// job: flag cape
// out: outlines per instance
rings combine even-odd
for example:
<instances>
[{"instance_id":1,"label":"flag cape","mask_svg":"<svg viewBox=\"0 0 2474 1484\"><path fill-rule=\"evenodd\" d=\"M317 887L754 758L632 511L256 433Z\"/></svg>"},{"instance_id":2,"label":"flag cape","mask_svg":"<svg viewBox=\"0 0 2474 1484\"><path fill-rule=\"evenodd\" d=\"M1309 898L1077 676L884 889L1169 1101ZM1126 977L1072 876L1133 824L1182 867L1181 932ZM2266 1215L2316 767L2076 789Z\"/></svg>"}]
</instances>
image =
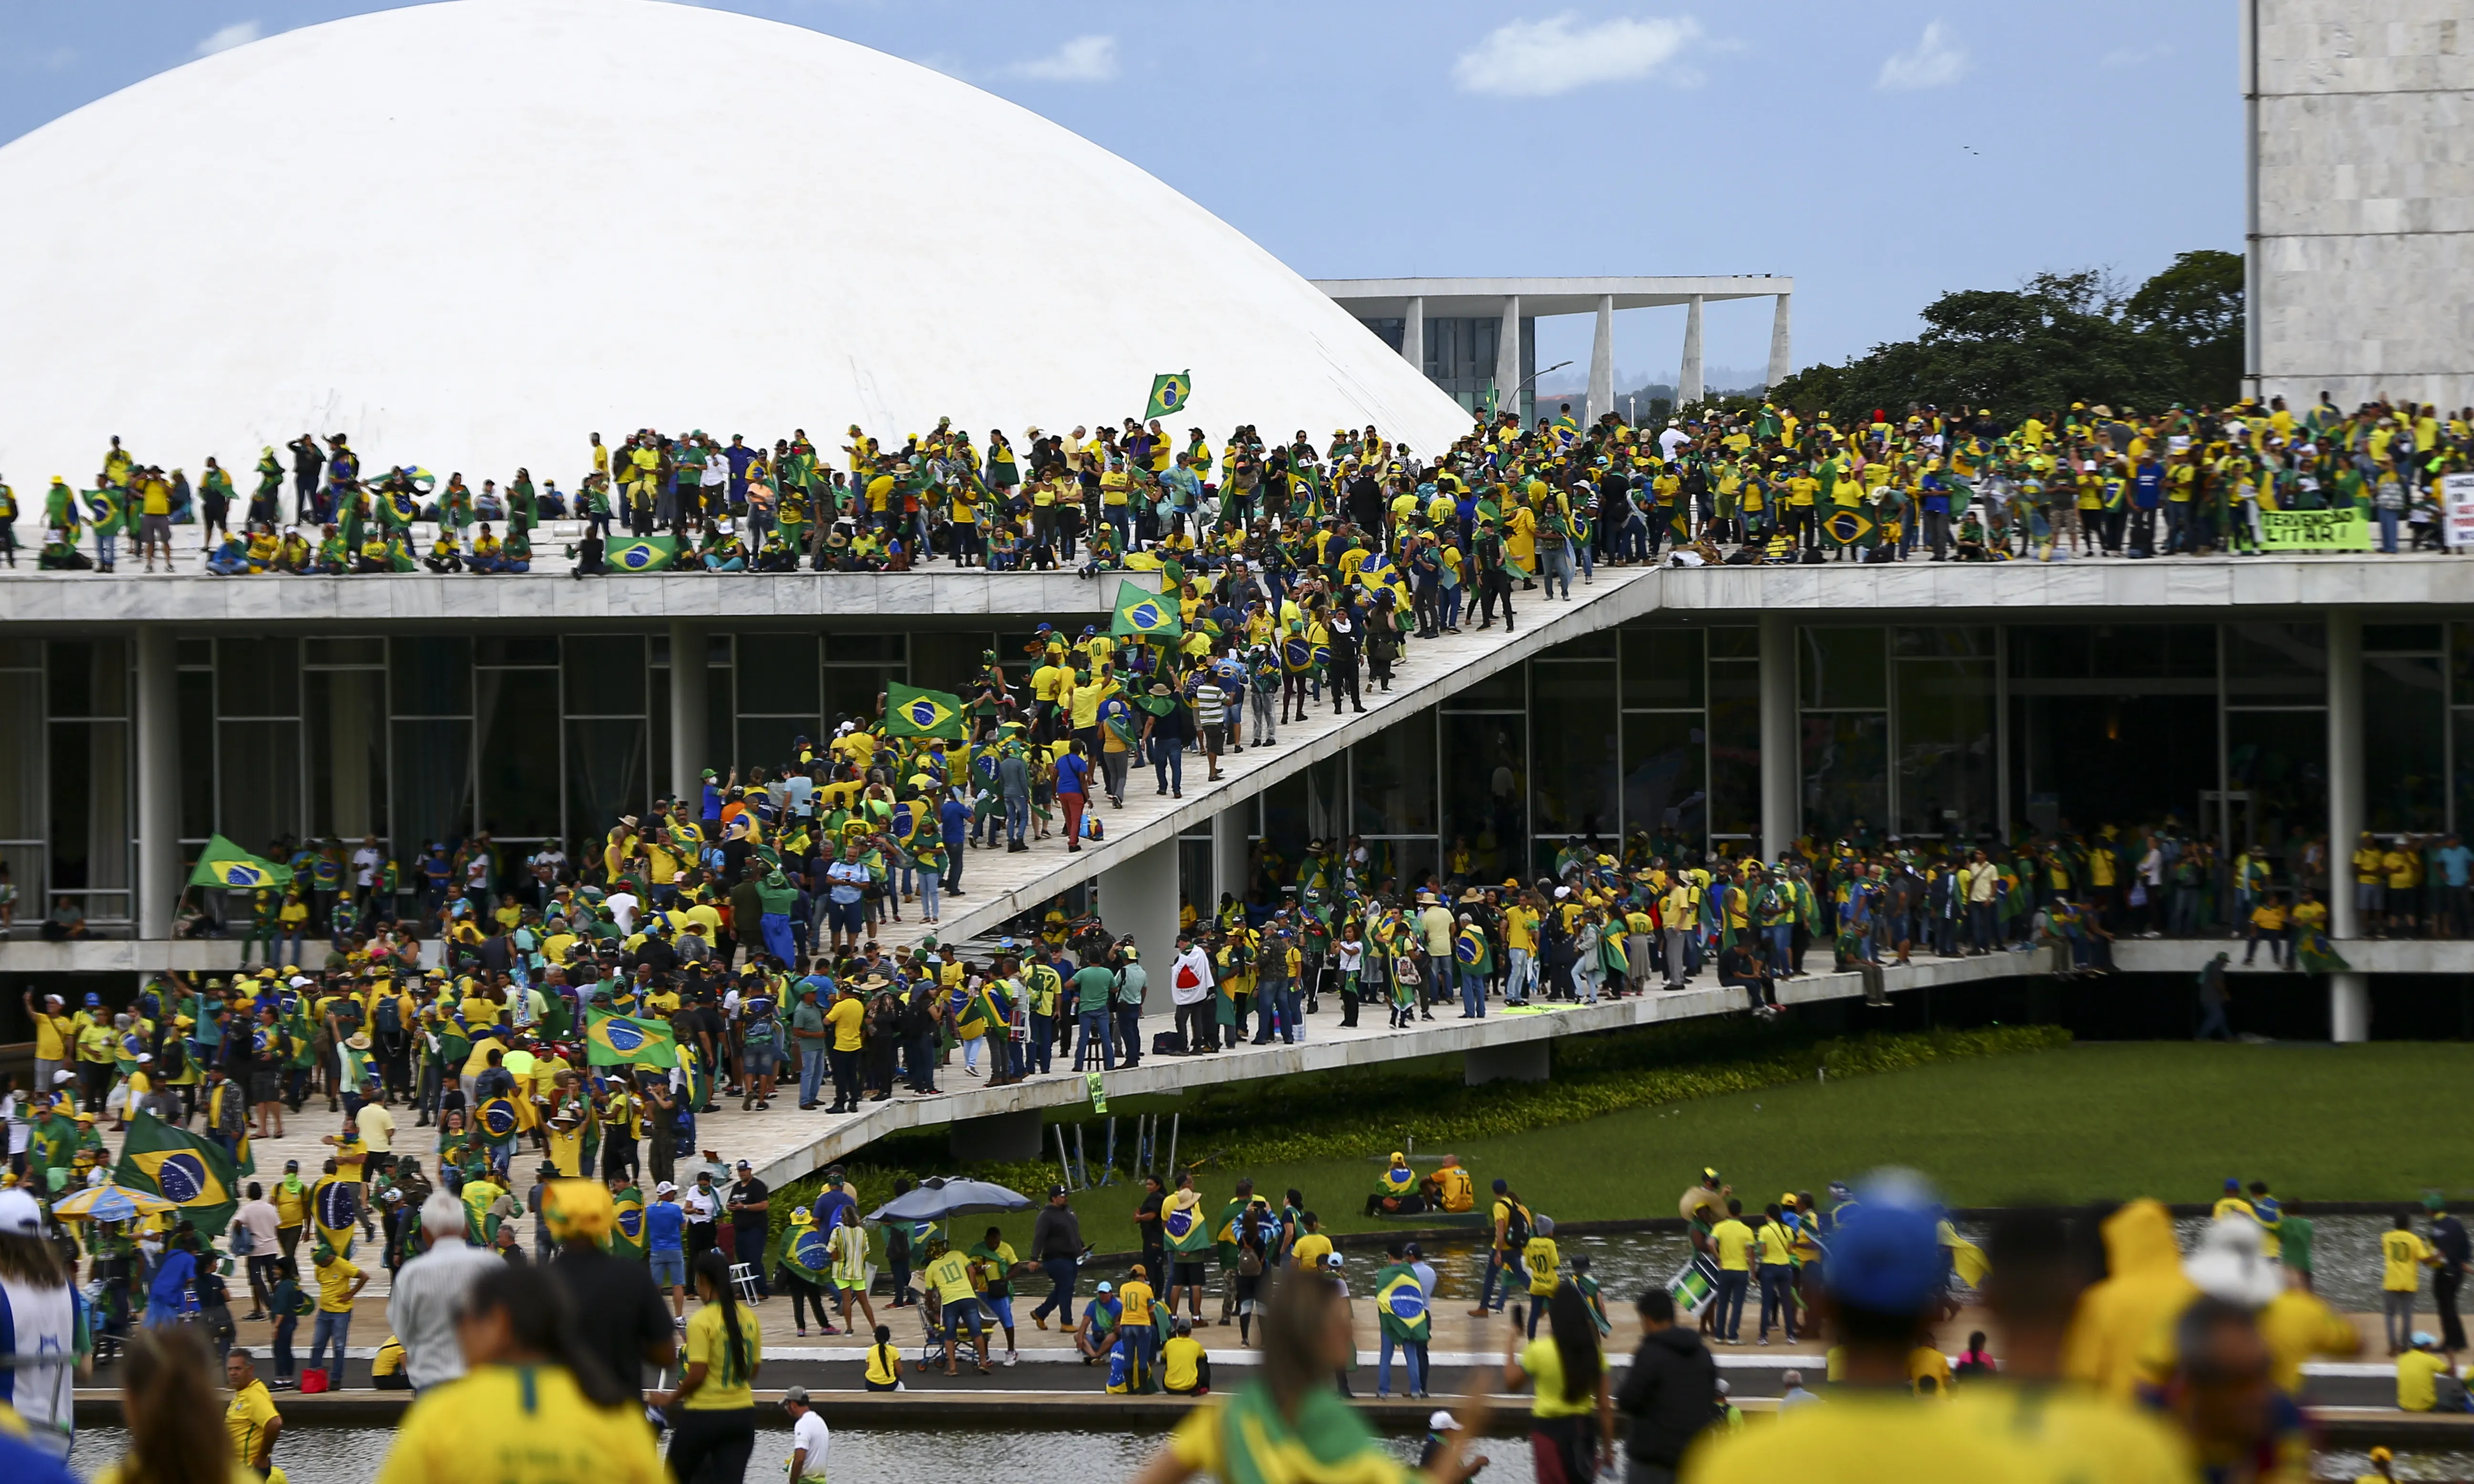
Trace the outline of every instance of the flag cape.
<instances>
[{"instance_id":1,"label":"flag cape","mask_svg":"<svg viewBox=\"0 0 2474 1484\"><path fill-rule=\"evenodd\" d=\"M960 699L957 694L886 682L886 734L888 738L930 737L958 742L964 740Z\"/></svg>"},{"instance_id":2,"label":"flag cape","mask_svg":"<svg viewBox=\"0 0 2474 1484\"><path fill-rule=\"evenodd\" d=\"M290 869L240 849L221 835L213 835L203 849L187 885L236 889L278 888L289 885L294 875Z\"/></svg>"},{"instance_id":3,"label":"flag cape","mask_svg":"<svg viewBox=\"0 0 2474 1484\"><path fill-rule=\"evenodd\" d=\"M643 1194L640 1187L630 1184L618 1193L614 1202L614 1221L608 1248L614 1254L642 1260L645 1255L644 1210Z\"/></svg>"},{"instance_id":4,"label":"flag cape","mask_svg":"<svg viewBox=\"0 0 2474 1484\"><path fill-rule=\"evenodd\" d=\"M585 1016L588 1064L599 1066L619 1065L669 1068L679 1064L674 1034L667 1023L588 1010Z\"/></svg>"},{"instance_id":5,"label":"flag cape","mask_svg":"<svg viewBox=\"0 0 2474 1484\"><path fill-rule=\"evenodd\" d=\"M833 1260L829 1251L829 1238L825 1231L812 1225L792 1227L786 1231L782 1249L783 1261L810 1281L822 1286L830 1277Z\"/></svg>"},{"instance_id":6,"label":"flag cape","mask_svg":"<svg viewBox=\"0 0 2474 1484\"><path fill-rule=\"evenodd\" d=\"M1853 547L1871 547L1877 545L1879 537L1878 524L1870 514L1858 507L1846 507L1831 511L1822 522L1822 534L1831 547L1842 549Z\"/></svg>"},{"instance_id":7,"label":"flag cape","mask_svg":"<svg viewBox=\"0 0 2474 1484\"><path fill-rule=\"evenodd\" d=\"M1190 371L1174 374L1164 374L1154 377L1144 417L1146 421L1181 412L1190 399L1191 389Z\"/></svg>"},{"instance_id":8,"label":"flag cape","mask_svg":"<svg viewBox=\"0 0 2474 1484\"><path fill-rule=\"evenodd\" d=\"M1182 637L1183 629L1178 604L1169 598L1145 593L1129 583L1121 583L1111 631L1112 637L1129 637L1174 641Z\"/></svg>"},{"instance_id":9,"label":"flag cape","mask_svg":"<svg viewBox=\"0 0 2474 1484\"><path fill-rule=\"evenodd\" d=\"M676 563L678 555L677 540L670 536L638 537L614 538L607 544L604 560L612 571L626 572L652 572L668 569Z\"/></svg>"},{"instance_id":10,"label":"flag cape","mask_svg":"<svg viewBox=\"0 0 2474 1484\"><path fill-rule=\"evenodd\" d=\"M124 493L116 490L105 489L84 492L89 515L88 523L96 535L114 535L122 531L126 524Z\"/></svg>"},{"instance_id":11,"label":"flag cape","mask_svg":"<svg viewBox=\"0 0 2474 1484\"><path fill-rule=\"evenodd\" d=\"M237 1206L239 1172L221 1148L205 1139L163 1123L142 1109L132 1117L113 1180L122 1186L148 1192L176 1203L197 1229L210 1236L221 1234Z\"/></svg>"}]
</instances>

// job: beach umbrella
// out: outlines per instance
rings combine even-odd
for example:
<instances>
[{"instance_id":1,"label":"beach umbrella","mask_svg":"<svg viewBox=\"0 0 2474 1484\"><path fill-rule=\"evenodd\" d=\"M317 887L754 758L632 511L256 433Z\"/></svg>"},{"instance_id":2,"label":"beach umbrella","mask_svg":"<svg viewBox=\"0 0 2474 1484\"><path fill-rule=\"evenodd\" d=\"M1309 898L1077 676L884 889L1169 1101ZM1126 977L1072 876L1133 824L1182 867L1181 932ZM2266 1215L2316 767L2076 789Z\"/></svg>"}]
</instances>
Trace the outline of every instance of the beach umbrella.
<instances>
[{"instance_id":1,"label":"beach umbrella","mask_svg":"<svg viewBox=\"0 0 2474 1484\"><path fill-rule=\"evenodd\" d=\"M974 1180L931 1178L918 1187L882 1205L866 1219L878 1222L939 1222L955 1216L1026 1210L1033 1204L1027 1198L1002 1185Z\"/></svg>"},{"instance_id":2,"label":"beach umbrella","mask_svg":"<svg viewBox=\"0 0 2474 1484\"><path fill-rule=\"evenodd\" d=\"M124 1222L154 1214L180 1209L178 1204L152 1193L126 1188L108 1181L84 1188L55 1203L52 1214L61 1219L88 1219L106 1222Z\"/></svg>"}]
</instances>

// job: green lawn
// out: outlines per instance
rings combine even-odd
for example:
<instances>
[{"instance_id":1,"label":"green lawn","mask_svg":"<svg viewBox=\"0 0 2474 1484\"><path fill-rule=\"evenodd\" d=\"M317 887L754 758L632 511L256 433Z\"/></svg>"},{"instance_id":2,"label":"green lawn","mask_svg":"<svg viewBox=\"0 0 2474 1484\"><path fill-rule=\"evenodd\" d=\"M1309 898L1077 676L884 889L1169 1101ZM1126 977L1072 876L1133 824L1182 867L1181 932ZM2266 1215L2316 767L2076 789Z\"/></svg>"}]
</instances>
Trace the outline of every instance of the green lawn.
<instances>
[{"instance_id":1,"label":"green lawn","mask_svg":"<svg viewBox=\"0 0 2474 1484\"><path fill-rule=\"evenodd\" d=\"M1716 1166L1744 1197L1766 1200L1892 1163L1923 1170L1953 1204L2153 1196L2170 1201L2210 1201L2226 1176L2266 1179L2287 1199L2413 1201L2428 1187L2474 1195L2474 1136L2450 1092L2474 1074L2474 1044L2395 1043L2352 1046L2115 1043L1953 1062L1828 1083L1800 1083L1640 1109L1452 1148L1485 1183L1501 1175L1535 1207L1564 1221L1674 1215L1676 1198L1705 1164ZM1241 1173L1273 1197L1295 1185L1334 1232L1382 1227L1356 1214L1385 1151L1370 1139L1367 1157L1207 1172L1202 1180L1213 1210ZM1119 1186L1076 1196L1086 1237L1105 1252L1132 1247L1130 1215L1139 1187Z\"/></svg>"}]
</instances>

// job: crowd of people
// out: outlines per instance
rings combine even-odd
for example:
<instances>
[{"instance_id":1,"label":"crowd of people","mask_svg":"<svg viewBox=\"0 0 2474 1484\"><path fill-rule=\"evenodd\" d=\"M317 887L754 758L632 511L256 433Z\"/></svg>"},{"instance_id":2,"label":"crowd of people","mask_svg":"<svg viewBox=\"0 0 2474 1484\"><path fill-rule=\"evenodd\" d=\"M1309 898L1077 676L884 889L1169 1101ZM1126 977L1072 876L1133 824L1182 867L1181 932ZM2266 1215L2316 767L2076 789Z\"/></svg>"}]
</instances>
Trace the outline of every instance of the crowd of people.
<instances>
[{"instance_id":1,"label":"crowd of people","mask_svg":"<svg viewBox=\"0 0 2474 1484\"><path fill-rule=\"evenodd\" d=\"M1566 402L1525 428L1513 412L1487 419L1431 457L1365 427L1276 445L1240 424L1216 450L1199 426L1179 439L1157 419L975 439L947 419L894 445L851 426L837 454L797 429L771 444L641 429L615 447L591 434L589 467L570 493L519 468L503 486L408 464L368 465L344 434L263 448L247 495L213 456L198 474L141 462L113 437L89 490L56 475L39 501L39 568L116 572L121 537L134 531L137 560L174 570L176 529L194 525L202 570L222 573L527 572L544 520L577 522L574 572L683 569L726 573L914 570L940 556L958 568L1102 571L1174 562L1208 573L1243 559L1268 580L1321 563L1334 528L1412 573L1431 572L1436 604L1488 592L1503 568L1563 581L1606 563L1814 560L2001 559L2255 552L2266 548L2263 515L2292 511L2360 512L2386 550L2444 547L2444 475L2467 471L2474 414L2402 401L2341 409L2325 395L2299 413L2282 400L2141 411L2077 403L2008 422L1978 408L1689 410L1637 428L1613 412L1585 426ZM0 558L15 566L17 498L0 483ZM658 561L611 564L612 542L661 538Z\"/></svg>"}]
</instances>

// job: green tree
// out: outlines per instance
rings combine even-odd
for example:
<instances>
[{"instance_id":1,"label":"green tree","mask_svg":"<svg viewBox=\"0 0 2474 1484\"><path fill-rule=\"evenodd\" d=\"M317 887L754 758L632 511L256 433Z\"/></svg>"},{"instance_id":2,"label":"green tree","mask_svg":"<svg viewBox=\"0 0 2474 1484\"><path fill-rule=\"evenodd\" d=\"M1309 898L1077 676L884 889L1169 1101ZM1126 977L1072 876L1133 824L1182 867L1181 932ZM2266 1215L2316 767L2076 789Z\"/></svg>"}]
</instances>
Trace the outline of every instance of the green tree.
<instances>
[{"instance_id":1,"label":"green tree","mask_svg":"<svg viewBox=\"0 0 2474 1484\"><path fill-rule=\"evenodd\" d=\"M2187 251L2132 295L2124 306L2128 322L2151 338L2171 345L2184 366L2182 401L2221 405L2239 399L2244 357L2245 275L2243 255L2219 250Z\"/></svg>"}]
</instances>

